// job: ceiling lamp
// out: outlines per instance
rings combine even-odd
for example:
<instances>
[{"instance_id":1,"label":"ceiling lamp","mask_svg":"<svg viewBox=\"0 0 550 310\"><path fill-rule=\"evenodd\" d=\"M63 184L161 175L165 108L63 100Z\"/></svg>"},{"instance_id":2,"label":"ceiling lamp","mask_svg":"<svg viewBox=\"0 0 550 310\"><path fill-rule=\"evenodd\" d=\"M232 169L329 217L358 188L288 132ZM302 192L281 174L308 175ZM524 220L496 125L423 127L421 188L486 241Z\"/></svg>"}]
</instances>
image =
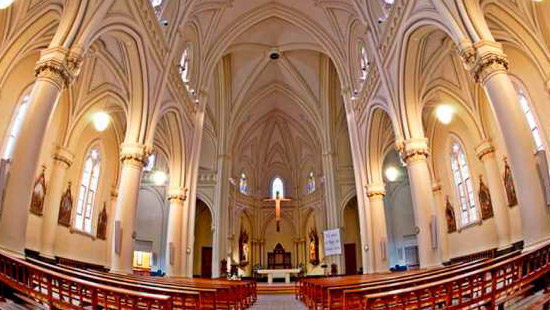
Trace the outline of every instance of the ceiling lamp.
<instances>
[{"instance_id":1,"label":"ceiling lamp","mask_svg":"<svg viewBox=\"0 0 550 310\"><path fill-rule=\"evenodd\" d=\"M5 9L11 5L14 1L15 0L0 0L0 9Z\"/></svg>"},{"instance_id":2,"label":"ceiling lamp","mask_svg":"<svg viewBox=\"0 0 550 310\"><path fill-rule=\"evenodd\" d=\"M385 169L385 176L387 180L391 182L395 182L397 179L399 175L399 173L398 169L392 166L389 167Z\"/></svg>"},{"instance_id":3,"label":"ceiling lamp","mask_svg":"<svg viewBox=\"0 0 550 310\"><path fill-rule=\"evenodd\" d=\"M451 106L447 105L441 105L437 108L436 112L436 116L438 120L442 123L446 125L450 123L452 121L454 114L454 110Z\"/></svg>"},{"instance_id":4,"label":"ceiling lamp","mask_svg":"<svg viewBox=\"0 0 550 310\"><path fill-rule=\"evenodd\" d=\"M167 178L167 176L165 172L161 171L156 171L153 175L153 180L154 184L158 186L162 186L165 185Z\"/></svg>"},{"instance_id":5,"label":"ceiling lamp","mask_svg":"<svg viewBox=\"0 0 550 310\"><path fill-rule=\"evenodd\" d=\"M109 125L110 121L109 115L105 112L101 111L94 114L93 119L94 126L97 131L102 132L107 129L108 125Z\"/></svg>"}]
</instances>

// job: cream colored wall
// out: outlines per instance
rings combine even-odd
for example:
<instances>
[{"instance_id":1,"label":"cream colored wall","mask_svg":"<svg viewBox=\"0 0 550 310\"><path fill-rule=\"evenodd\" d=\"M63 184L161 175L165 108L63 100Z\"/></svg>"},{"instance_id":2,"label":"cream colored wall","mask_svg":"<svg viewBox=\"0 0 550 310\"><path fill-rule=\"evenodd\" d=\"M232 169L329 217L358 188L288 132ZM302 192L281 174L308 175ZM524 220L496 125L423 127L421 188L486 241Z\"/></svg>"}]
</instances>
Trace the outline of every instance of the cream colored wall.
<instances>
[{"instance_id":1,"label":"cream colored wall","mask_svg":"<svg viewBox=\"0 0 550 310\"><path fill-rule=\"evenodd\" d=\"M168 203L165 199L165 189L161 187L146 186L142 186L139 192L139 197L136 218L136 240L147 241L151 242L153 252L156 257L156 264L152 266L152 270L164 269L164 255L166 239L167 212L169 207Z\"/></svg>"},{"instance_id":2,"label":"cream colored wall","mask_svg":"<svg viewBox=\"0 0 550 310\"><path fill-rule=\"evenodd\" d=\"M346 206L344 210L343 222L342 231L342 245L351 243L355 244L356 254L356 262L357 268L360 268L362 259L361 256L361 242L360 237L359 218L357 206L354 202L353 204ZM344 273L345 269L340 272ZM344 250L344 248L341 249Z\"/></svg>"},{"instance_id":3,"label":"cream colored wall","mask_svg":"<svg viewBox=\"0 0 550 310\"><path fill-rule=\"evenodd\" d=\"M194 235L195 239L194 246L193 273L194 276L200 276L201 272L201 264L202 260L201 256L203 247L212 247L212 216L208 207L203 203L198 201L195 221L195 230Z\"/></svg>"}]
</instances>

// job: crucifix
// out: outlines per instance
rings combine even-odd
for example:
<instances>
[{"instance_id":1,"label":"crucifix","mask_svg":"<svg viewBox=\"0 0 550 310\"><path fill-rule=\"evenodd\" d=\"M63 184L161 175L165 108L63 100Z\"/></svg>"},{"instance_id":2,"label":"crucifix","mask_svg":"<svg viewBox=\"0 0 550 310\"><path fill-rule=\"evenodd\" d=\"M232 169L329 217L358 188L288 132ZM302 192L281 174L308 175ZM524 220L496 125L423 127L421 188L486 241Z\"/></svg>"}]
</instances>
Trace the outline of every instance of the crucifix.
<instances>
[{"instance_id":1,"label":"crucifix","mask_svg":"<svg viewBox=\"0 0 550 310\"><path fill-rule=\"evenodd\" d=\"M291 199L286 199L281 197L279 191L276 191L276 194L274 199L270 198L266 199L263 200L266 201L274 201L275 203L275 209L276 227L276 231L279 232L280 230L280 226L281 206L281 201L291 201Z\"/></svg>"}]
</instances>

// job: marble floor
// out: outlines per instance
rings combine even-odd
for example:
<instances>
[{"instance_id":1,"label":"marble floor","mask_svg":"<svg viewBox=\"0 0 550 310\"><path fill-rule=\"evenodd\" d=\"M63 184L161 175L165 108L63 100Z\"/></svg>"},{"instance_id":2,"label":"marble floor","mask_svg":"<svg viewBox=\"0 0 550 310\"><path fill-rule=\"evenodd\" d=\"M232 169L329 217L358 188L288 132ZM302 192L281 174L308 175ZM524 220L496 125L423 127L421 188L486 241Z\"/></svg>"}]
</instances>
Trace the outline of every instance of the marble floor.
<instances>
[{"instance_id":1,"label":"marble floor","mask_svg":"<svg viewBox=\"0 0 550 310\"><path fill-rule=\"evenodd\" d=\"M305 310L308 308L300 301L295 299L295 295L259 295L256 303L250 308L250 310Z\"/></svg>"}]
</instances>

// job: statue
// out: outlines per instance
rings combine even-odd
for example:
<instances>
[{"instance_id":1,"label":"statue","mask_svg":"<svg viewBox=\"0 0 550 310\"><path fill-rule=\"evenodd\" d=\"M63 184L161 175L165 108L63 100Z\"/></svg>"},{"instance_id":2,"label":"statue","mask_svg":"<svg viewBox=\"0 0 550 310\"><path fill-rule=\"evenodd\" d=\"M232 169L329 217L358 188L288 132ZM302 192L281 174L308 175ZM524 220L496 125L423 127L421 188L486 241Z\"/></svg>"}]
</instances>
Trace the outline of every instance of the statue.
<instances>
[{"instance_id":1,"label":"statue","mask_svg":"<svg viewBox=\"0 0 550 310\"><path fill-rule=\"evenodd\" d=\"M504 157L505 168L504 177L504 183L508 200L508 205L511 207L517 205L518 203L516 192L510 166L508 164L507 159L508 158Z\"/></svg>"},{"instance_id":2,"label":"statue","mask_svg":"<svg viewBox=\"0 0 550 310\"><path fill-rule=\"evenodd\" d=\"M480 174L479 181L479 199L481 207L482 219L485 220L490 218L493 217L493 211L490 192L487 186L484 184L482 176Z\"/></svg>"},{"instance_id":3,"label":"statue","mask_svg":"<svg viewBox=\"0 0 550 310\"><path fill-rule=\"evenodd\" d=\"M447 195L446 200L446 216L448 231L448 233L456 232L457 228L454 210L449 200L449 198Z\"/></svg>"},{"instance_id":4,"label":"statue","mask_svg":"<svg viewBox=\"0 0 550 310\"><path fill-rule=\"evenodd\" d=\"M31 203L30 210L33 214L41 216L43 212L44 202L46 192L45 175L45 171L46 167L42 165L42 171L40 175L36 181L33 188Z\"/></svg>"},{"instance_id":5,"label":"statue","mask_svg":"<svg viewBox=\"0 0 550 310\"><path fill-rule=\"evenodd\" d=\"M247 266L249 262L248 255L248 241L249 237L247 232L242 227L241 230L239 238L239 264L242 268L243 267Z\"/></svg>"},{"instance_id":6,"label":"statue","mask_svg":"<svg viewBox=\"0 0 550 310\"><path fill-rule=\"evenodd\" d=\"M290 201L290 199L286 199L281 197L279 192L277 190L275 197L275 199L264 199L264 201L274 201L275 203L275 211L276 227L276 231L278 232L280 231L280 227L281 207L281 201Z\"/></svg>"},{"instance_id":7,"label":"statue","mask_svg":"<svg viewBox=\"0 0 550 310\"><path fill-rule=\"evenodd\" d=\"M319 244L319 239L315 228L314 228L310 231L309 236L309 262L313 265L315 266L319 264L319 252L318 248Z\"/></svg>"},{"instance_id":8,"label":"statue","mask_svg":"<svg viewBox=\"0 0 550 310\"><path fill-rule=\"evenodd\" d=\"M106 240L107 219L106 203L104 203L104 207L100 214L99 214L97 230L97 238L99 239Z\"/></svg>"},{"instance_id":9,"label":"statue","mask_svg":"<svg viewBox=\"0 0 550 310\"><path fill-rule=\"evenodd\" d=\"M69 227L70 227L71 221L72 207L73 203L71 191L71 183L69 180L67 188L61 199L59 212L58 217L58 224L62 226Z\"/></svg>"}]
</instances>

